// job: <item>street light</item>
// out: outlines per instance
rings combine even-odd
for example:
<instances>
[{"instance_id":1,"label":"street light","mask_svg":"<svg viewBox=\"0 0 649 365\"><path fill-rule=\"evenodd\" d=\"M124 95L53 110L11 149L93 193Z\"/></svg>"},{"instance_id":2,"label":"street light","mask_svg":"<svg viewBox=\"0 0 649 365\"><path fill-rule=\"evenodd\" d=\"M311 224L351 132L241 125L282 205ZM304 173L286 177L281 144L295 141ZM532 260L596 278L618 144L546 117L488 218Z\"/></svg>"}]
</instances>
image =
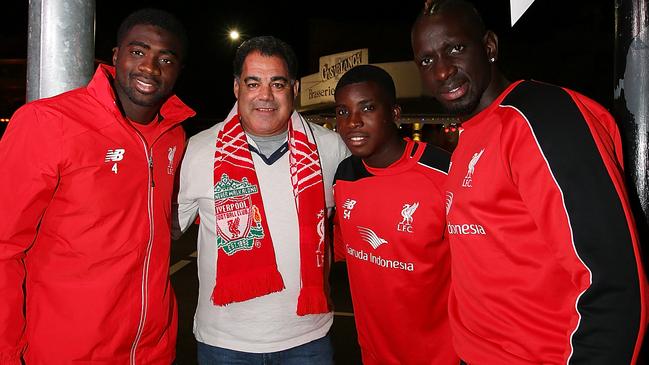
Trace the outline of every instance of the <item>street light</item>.
<instances>
[{"instance_id":1,"label":"street light","mask_svg":"<svg viewBox=\"0 0 649 365\"><path fill-rule=\"evenodd\" d=\"M229 31L229 37L231 41L235 41L239 40L240 36L240 33L235 29L233 29Z\"/></svg>"}]
</instances>

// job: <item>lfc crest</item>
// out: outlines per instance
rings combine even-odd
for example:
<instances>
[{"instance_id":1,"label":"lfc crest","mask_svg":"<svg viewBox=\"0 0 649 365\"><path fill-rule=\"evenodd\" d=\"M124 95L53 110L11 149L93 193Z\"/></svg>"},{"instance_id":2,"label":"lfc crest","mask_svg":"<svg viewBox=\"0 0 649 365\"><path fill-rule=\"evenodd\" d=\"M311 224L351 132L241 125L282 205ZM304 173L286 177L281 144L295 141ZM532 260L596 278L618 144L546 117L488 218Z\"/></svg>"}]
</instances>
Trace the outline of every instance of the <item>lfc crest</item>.
<instances>
[{"instance_id":1,"label":"lfc crest","mask_svg":"<svg viewBox=\"0 0 649 365\"><path fill-rule=\"evenodd\" d=\"M214 185L214 194L216 215L217 249L221 249L228 255L232 255L241 250L252 250L255 245L260 246L258 240L264 237L264 231L261 222L261 217L258 207L252 204L251 195L259 192L257 186L250 184L245 177L240 181L230 179L227 174L223 174L220 181Z\"/></svg>"}]
</instances>

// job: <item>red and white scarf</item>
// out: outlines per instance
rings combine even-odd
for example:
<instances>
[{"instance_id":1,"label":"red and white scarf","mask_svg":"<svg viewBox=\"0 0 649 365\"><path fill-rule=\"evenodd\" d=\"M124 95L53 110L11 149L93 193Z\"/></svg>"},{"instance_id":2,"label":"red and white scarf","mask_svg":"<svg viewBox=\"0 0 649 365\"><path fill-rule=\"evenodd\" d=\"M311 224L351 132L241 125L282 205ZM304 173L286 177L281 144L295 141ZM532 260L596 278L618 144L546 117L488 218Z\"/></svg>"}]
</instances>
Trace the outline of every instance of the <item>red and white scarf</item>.
<instances>
[{"instance_id":1,"label":"red and white scarf","mask_svg":"<svg viewBox=\"0 0 649 365\"><path fill-rule=\"evenodd\" d=\"M275 254L258 181L248 143L238 115L231 114L217 137L214 165L214 184L218 262L216 270L216 283L211 298L215 305L224 305L247 300L283 290L285 285L276 265ZM295 111L288 124L288 138L291 179L298 216L301 275L301 284L296 313L302 315L329 312L329 307L324 285L325 229L326 210L323 178L315 139L309 126Z\"/></svg>"}]
</instances>

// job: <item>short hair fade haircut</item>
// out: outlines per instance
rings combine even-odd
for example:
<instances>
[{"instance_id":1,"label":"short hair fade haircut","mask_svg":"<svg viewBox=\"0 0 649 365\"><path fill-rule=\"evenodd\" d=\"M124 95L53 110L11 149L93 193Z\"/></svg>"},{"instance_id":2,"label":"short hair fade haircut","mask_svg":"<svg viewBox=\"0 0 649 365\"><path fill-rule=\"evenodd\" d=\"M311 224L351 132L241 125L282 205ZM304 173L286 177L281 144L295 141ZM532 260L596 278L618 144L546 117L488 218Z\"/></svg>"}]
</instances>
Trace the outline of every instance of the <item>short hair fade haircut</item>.
<instances>
[{"instance_id":1,"label":"short hair fade haircut","mask_svg":"<svg viewBox=\"0 0 649 365\"><path fill-rule=\"evenodd\" d=\"M251 53L258 52L264 56L274 56L282 58L285 61L290 79L293 81L297 79L298 65L296 54L290 45L278 38L271 36L257 36L245 41L237 48L233 62L233 73L236 78L240 78L245 58Z\"/></svg>"},{"instance_id":2,"label":"short hair fade haircut","mask_svg":"<svg viewBox=\"0 0 649 365\"><path fill-rule=\"evenodd\" d=\"M336 86L334 95L345 86L352 84L368 82L373 82L378 85L380 89L382 89L389 101L393 106L396 102L396 90L394 82L390 74L380 67L372 65L359 65L354 67L342 75Z\"/></svg>"},{"instance_id":3,"label":"short hair fade haircut","mask_svg":"<svg viewBox=\"0 0 649 365\"><path fill-rule=\"evenodd\" d=\"M174 35L180 40L182 51L181 59L186 59L188 48L188 39L185 28L175 15L164 10L152 8L145 8L136 11L127 16L120 25L117 32L117 45L120 46L123 40L131 29L137 25L150 25L158 27L165 30Z\"/></svg>"}]
</instances>

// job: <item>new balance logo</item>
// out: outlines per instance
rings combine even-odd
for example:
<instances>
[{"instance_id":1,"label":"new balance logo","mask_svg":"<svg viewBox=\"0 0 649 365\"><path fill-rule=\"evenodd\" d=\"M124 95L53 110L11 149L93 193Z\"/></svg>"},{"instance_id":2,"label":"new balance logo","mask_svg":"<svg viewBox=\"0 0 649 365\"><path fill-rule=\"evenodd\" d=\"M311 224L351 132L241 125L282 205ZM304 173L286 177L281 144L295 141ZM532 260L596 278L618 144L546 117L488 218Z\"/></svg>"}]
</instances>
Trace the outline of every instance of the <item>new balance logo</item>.
<instances>
[{"instance_id":1,"label":"new balance logo","mask_svg":"<svg viewBox=\"0 0 649 365\"><path fill-rule=\"evenodd\" d=\"M379 246L389 242L381 238L374 232L370 229L365 227L357 226L358 230L363 240L367 242L376 250Z\"/></svg>"},{"instance_id":2,"label":"new balance logo","mask_svg":"<svg viewBox=\"0 0 649 365\"><path fill-rule=\"evenodd\" d=\"M357 202L356 200L350 199L346 199L346 200L343 205L343 218L346 219L350 219L351 212L352 210L355 206Z\"/></svg>"},{"instance_id":3,"label":"new balance logo","mask_svg":"<svg viewBox=\"0 0 649 365\"><path fill-rule=\"evenodd\" d=\"M106 155L105 158L105 162L113 161L114 162L120 161L122 160L125 153L125 149L116 149L114 150L108 150Z\"/></svg>"},{"instance_id":4,"label":"new balance logo","mask_svg":"<svg viewBox=\"0 0 649 365\"><path fill-rule=\"evenodd\" d=\"M353 209L356 203L357 203L355 200L351 199L347 199L343 205L344 210L345 209L349 209L349 210Z\"/></svg>"}]
</instances>

